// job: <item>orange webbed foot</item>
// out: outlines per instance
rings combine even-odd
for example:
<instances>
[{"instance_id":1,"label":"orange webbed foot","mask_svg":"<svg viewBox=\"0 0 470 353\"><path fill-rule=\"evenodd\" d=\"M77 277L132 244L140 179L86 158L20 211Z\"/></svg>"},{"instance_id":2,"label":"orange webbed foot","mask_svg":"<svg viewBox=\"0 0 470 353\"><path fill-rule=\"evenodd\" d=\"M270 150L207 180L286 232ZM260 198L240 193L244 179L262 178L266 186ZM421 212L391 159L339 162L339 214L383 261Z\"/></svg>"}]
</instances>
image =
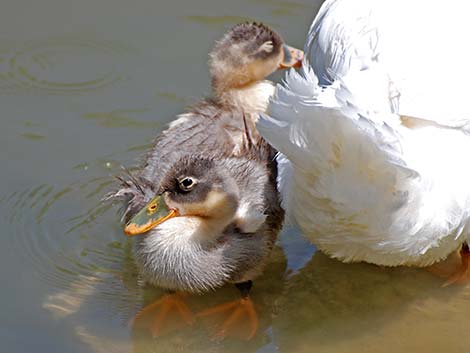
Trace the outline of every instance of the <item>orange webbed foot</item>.
<instances>
[{"instance_id":1,"label":"orange webbed foot","mask_svg":"<svg viewBox=\"0 0 470 353\"><path fill-rule=\"evenodd\" d=\"M252 339L256 335L259 325L258 316L254 307L252 300L248 297L248 293L251 287L251 281L236 285L242 293L242 298L215 306L197 313L195 317L202 318L211 318L216 320L214 339L223 339L227 337L236 337L248 340Z\"/></svg>"},{"instance_id":2,"label":"orange webbed foot","mask_svg":"<svg viewBox=\"0 0 470 353\"><path fill-rule=\"evenodd\" d=\"M202 311L196 314L196 316L202 318L220 315L225 318L220 324L216 325L216 328L214 337L217 339L222 339L229 336L235 336L247 340L253 339L259 327L257 312L256 314L252 300L248 297L246 297L216 306Z\"/></svg>"},{"instance_id":3,"label":"orange webbed foot","mask_svg":"<svg viewBox=\"0 0 470 353\"><path fill-rule=\"evenodd\" d=\"M148 327L154 337L179 329L185 326L190 325L194 322L194 316L184 301L182 295L182 294L177 293L165 295L161 298L143 308L134 318L130 323L130 327Z\"/></svg>"}]
</instances>

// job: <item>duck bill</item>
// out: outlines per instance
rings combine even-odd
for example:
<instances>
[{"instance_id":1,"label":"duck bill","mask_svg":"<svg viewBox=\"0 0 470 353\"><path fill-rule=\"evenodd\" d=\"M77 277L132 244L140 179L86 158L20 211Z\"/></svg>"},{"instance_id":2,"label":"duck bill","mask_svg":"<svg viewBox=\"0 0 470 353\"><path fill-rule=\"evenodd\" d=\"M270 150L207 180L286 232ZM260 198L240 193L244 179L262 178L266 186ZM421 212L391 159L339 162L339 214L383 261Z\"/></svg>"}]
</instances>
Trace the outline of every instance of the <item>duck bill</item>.
<instances>
[{"instance_id":1,"label":"duck bill","mask_svg":"<svg viewBox=\"0 0 470 353\"><path fill-rule=\"evenodd\" d=\"M167 206L162 196L160 195L154 198L133 217L126 225L124 229L125 234L131 236L141 234L147 232L153 228L171 218L178 216L177 210L171 209Z\"/></svg>"},{"instance_id":2,"label":"duck bill","mask_svg":"<svg viewBox=\"0 0 470 353\"><path fill-rule=\"evenodd\" d=\"M283 69L291 67L301 67L304 55L303 51L292 47L285 44L284 43L282 48L283 52L283 59L279 66L280 69Z\"/></svg>"}]
</instances>

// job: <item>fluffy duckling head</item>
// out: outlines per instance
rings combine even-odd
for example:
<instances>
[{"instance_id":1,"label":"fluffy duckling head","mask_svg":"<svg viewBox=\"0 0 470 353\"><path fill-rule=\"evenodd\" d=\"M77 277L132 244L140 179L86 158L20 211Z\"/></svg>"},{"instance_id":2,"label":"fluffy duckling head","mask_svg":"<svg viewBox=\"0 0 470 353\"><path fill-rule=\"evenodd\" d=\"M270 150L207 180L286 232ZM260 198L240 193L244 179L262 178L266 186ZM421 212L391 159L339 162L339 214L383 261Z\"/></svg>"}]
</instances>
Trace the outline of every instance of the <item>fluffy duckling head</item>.
<instances>
[{"instance_id":1,"label":"fluffy duckling head","mask_svg":"<svg viewBox=\"0 0 470 353\"><path fill-rule=\"evenodd\" d=\"M141 234L174 217L197 217L204 220L205 230L200 234L205 234L209 237L213 234L218 234L232 221L238 206L237 194L238 190L236 183L230 176L217 166L213 160L208 158L199 158L192 155L181 159L171 168L163 180L156 196L140 211L129 221L125 228L126 234L130 235Z\"/></svg>"},{"instance_id":2,"label":"fluffy duckling head","mask_svg":"<svg viewBox=\"0 0 470 353\"><path fill-rule=\"evenodd\" d=\"M237 25L230 30L218 41L210 54L209 65L214 96L219 99L228 91L236 89L242 89L264 79L279 68L299 67L303 58L303 51L287 46L283 41L279 34L261 23L243 23Z\"/></svg>"}]
</instances>

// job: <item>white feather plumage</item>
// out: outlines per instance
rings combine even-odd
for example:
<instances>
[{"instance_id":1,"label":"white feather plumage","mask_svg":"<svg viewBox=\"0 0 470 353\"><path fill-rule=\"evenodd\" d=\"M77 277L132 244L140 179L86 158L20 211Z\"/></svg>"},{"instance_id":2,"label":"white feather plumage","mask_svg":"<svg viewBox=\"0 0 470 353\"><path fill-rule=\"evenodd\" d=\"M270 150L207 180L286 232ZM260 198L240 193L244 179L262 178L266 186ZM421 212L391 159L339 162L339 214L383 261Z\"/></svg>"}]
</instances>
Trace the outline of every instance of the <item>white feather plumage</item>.
<instances>
[{"instance_id":1,"label":"white feather plumage","mask_svg":"<svg viewBox=\"0 0 470 353\"><path fill-rule=\"evenodd\" d=\"M407 265L426 266L446 257L470 237L470 163L466 162L470 151L470 116L466 101L470 56L465 37L469 32L461 2L452 1L444 6L431 1L343 0L327 0L311 26L305 46L306 56L302 70L289 72L283 85L279 85L269 108L269 116L263 116L257 124L261 133L279 152L279 187L287 214L319 248L334 257L346 261L365 261L382 265Z\"/></svg>"}]
</instances>

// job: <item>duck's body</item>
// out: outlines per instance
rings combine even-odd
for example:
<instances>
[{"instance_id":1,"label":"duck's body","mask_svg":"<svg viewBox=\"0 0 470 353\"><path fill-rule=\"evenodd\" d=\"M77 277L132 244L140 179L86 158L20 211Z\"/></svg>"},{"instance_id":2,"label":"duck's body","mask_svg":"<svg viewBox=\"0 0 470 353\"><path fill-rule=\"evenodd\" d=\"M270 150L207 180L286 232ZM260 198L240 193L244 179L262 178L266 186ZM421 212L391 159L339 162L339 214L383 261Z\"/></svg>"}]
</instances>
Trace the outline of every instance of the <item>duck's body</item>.
<instances>
[{"instance_id":1,"label":"duck's body","mask_svg":"<svg viewBox=\"0 0 470 353\"><path fill-rule=\"evenodd\" d=\"M306 56L301 73L290 72L284 85L279 87L269 110L270 117L263 117L258 124L261 135L282 153L279 157L279 186L283 203L288 215L319 248L331 256L347 262L363 261L388 266L405 265L426 266L445 258L470 238L470 165L467 160L470 149L470 114L465 102L467 94L465 87L470 78L470 55L465 43L468 32L460 27L465 25L457 2L438 6L431 2L327 0L313 23L306 42Z\"/></svg>"}]
</instances>

